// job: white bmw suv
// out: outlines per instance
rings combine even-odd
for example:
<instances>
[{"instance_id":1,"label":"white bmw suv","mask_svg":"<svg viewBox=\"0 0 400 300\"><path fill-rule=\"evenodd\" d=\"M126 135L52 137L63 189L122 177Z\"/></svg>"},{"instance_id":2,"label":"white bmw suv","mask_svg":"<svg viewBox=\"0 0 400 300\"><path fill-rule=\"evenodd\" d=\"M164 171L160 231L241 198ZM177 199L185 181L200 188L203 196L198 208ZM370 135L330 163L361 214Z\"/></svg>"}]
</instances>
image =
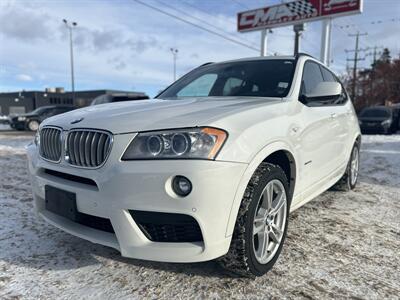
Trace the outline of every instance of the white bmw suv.
<instances>
[{"instance_id":1,"label":"white bmw suv","mask_svg":"<svg viewBox=\"0 0 400 300\"><path fill-rule=\"evenodd\" d=\"M279 256L286 237L289 212L295 210L334 185L342 189L354 189L358 177L360 134L357 118L347 92L334 74L312 57L303 54L295 57L278 57L254 58L206 64L188 73L152 100L106 104L84 108L50 118L42 123L34 142L28 147L29 165L37 213L50 223L72 234L90 241L118 249L123 256L147 260L188 263L218 259L227 269L245 276L261 276L272 268Z\"/></svg>"}]
</instances>

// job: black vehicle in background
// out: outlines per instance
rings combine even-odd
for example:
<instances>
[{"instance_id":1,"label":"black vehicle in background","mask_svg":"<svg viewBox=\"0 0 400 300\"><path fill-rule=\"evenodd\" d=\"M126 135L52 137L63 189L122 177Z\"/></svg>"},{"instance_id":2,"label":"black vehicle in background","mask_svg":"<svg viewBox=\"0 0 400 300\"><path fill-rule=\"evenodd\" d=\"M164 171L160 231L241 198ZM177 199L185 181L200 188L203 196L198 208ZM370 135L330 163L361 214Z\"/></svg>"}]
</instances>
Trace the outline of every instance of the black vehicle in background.
<instances>
[{"instance_id":1,"label":"black vehicle in background","mask_svg":"<svg viewBox=\"0 0 400 300\"><path fill-rule=\"evenodd\" d=\"M91 105L95 105L109 103L126 101L143 100L149 99L149 97L144 93L134 92L136 93L123 93L107 94L96 97L92 102Z\"/></svg>"},{"instance_id":2,"label":"black vehicle in background","mask_svg":"<svg viewBox=\"0 0 400 300\"><path fill-rule=\"evenodd\" d=\"M29 113L18 115L10 118L10 126L14 129L21 130L25 130L36 131L39 127L40 123L47 118L70 111L77 108L73 106L59 105L55 106L46 106L40 107L33 111Z\"/></svg>"},{"instance_id":3,"label":"black vehicle in background","mask_svg":"<svg viewBox=\"0 0 400 300\"><path fill-rule=\"evenodd\" d=\"M376 106L374 107L369 107L362 110L358 117L361 130L363 134L374 133L378 133L389 134L393 133L397 131L397 126L398 126L395 114L393 109L389 107L381 106Z\"/></svg>"}]
</instances>

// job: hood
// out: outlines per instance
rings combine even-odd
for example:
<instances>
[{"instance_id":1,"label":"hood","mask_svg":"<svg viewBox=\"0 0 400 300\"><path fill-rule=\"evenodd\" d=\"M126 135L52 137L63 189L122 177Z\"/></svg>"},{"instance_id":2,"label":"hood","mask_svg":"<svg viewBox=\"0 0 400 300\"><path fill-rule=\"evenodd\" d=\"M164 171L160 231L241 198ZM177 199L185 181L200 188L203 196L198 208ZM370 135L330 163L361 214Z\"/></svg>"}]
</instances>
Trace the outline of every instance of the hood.
<instances>
[{"instance_id":1,"label":"hood","mask_svg":"<svg viewBox=\"0 0 400 300\"><path fill-rule=\"evenodd\" d=\"M27 113L13 115L12 117L9 118L27 117L37 116L37 115L31 112Z\"/></svg>"},{"instance_id":2,"label":"hood","mask_svg":"<svg viewBox=\"0 0 400 300\"><path fill-rule=\"evenodd\" d=\"M92 128L108 130L115 134L122 133L144 131L161 129L178 128L212 125L211 123L227 115L254 108L258 106L272 105L281 102L281 98L230 97L229 97L210 97L206 98L193 98L181 100L161 100L157 99L114 103L91 106L76 110L49 118L41 125L48 125L59 126L66 130L73 128ZM70 123L80 120L74 124Z\"/></svg>"}]
</instances>

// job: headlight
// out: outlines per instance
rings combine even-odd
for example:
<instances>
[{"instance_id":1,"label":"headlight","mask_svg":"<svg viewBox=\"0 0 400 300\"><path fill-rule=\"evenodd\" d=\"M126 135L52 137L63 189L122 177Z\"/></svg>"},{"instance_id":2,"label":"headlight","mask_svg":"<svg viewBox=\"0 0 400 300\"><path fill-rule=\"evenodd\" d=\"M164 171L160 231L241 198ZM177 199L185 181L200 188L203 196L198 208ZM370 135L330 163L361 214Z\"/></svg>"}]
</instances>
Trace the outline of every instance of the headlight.
<instances>
[{"instance_id":1,"label":"headlight","mask_svg":"<svg viewBox=\"0 0 400 300\"><path fill-rule=\"evenodd\" d=\"M391 121L390 119L386 120L381 123L382 126L386 126L390 125Z\"/></svg>"},{"instance_id":2,"label":"headlight","mask_svg":"<svg viewBox=\"0 0 400 300\"><path fill-rule=\"evenodd\" d=\"M26 119L27 118L23 116L19 116L21 117L18 117L18 121L25 121Z\"/></svg>"},{"instance_id":3,"label":"headlight","mask_svg":"<svg viewBox=\"0 0 400 300\"><path fill-rule=\"evenodd\" d=\"M215 159L227 138L227 134L224 130L207 127L201 128L181 129L152 132L139 133L130 144L123 155L121 160L159 159L175 159L179 158L192 159Z\"/></svg>"},{"instance_id":4,"label":"headlight","mask_svg":"<svg viewBox=\"0 0 400 300\"><path fill-rule=\"evenodd\" d=\"M39 146L40 144L40 134L39 130L37 130L35 135L34 142L36 146Z\"/></svg>"}]
</instances>

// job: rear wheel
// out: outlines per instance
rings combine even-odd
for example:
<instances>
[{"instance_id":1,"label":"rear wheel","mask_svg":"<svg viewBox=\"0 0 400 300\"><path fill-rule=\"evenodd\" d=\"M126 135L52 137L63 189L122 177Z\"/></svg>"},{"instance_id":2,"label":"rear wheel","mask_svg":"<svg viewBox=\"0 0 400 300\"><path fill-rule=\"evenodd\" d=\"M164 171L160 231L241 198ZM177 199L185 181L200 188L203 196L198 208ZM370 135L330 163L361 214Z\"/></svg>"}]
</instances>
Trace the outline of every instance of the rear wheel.
<instances>
[{"instance_id":1,"label":"rear wheel","mask_svg":"<svg viewBox=\"0 0 400 300\"><path fill-rule=\"evenodd\" d=\"M351 156L344 175L342 177L333 187L334 190L347 191L351 190L355 188L357 183L359 171L360 158L359 149L359 145L356 143L353 147L351 154Z\"/></svg>"},{"instance_id":2,"label":"rear wheel","mask_svg":"<svg viewBox=\"0 0 400 300\"><path fill-rule=\"evenodd\" d=\"M220 261L224 268L234 273L247 277L262 276L271 269L279 257L286 235L288 220L288 216L290 205L290 199L288 185L288 181L282 169L278 166L263 162L252 177L246 189L239 211L229 251Z\"/></svg>"}]
</instances>

